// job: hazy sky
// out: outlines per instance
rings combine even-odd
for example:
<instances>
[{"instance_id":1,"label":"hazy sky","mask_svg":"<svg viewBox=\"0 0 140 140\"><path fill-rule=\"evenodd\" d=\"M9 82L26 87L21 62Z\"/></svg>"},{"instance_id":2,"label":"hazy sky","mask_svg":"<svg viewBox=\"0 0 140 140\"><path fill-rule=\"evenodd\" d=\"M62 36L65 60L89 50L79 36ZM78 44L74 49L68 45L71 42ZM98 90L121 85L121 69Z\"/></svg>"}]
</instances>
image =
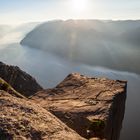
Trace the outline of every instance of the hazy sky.
<instances>
[{"instance_id":1,"label":"hazy sky","mask_svg":"<svg viewBox=\"0 0 140 140\"><path fill-rule=\"evenodd\" d=\"M107 19L117 19L115 20L122 19L140 19L140 0L0 0L0 24L4 24L9 23L11 24L24 22L45 21L55 19Z\"/></svg>"}]
</instances>

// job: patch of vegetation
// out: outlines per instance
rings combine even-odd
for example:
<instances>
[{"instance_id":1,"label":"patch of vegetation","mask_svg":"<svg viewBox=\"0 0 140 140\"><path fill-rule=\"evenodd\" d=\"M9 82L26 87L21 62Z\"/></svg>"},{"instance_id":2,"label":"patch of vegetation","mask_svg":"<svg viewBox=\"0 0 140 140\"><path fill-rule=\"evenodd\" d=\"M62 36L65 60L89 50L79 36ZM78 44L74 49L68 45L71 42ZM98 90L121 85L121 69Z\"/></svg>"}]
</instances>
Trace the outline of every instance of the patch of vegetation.
<instances>
[{"instance_id":1,"label":"patch of vegetation","mask_svg":"<svg viewBox=\"0 0 140 140\"><path fill-rule=\"evenodd\" d=\"M93 119L90 125L89 125L87 129L87 133L88 137L97 137L102 138L103 136L103 131L105 127L105 121L103 120L98 119L94 119L94 121Z\"/></svg>"},{"instance_id":2,"label":"patch of vegetation","mask_svg":"<svg viewBox=\"0 0 140 140\"><path fill-rule=\"evenodd\" d=\"M0 79L0 90L3 90L14 96L22 98L26 98L23 96L15 90L12 88L13 87L1 78Z\"/></svg>"},{"instance_id":3,"label":"patch of vegetation","mask_svg":"<svg viewBox=\"0 0 140 140\"><path fill-rule=\"evenodd\" d=\"M8 90L10 86L9 84L5 82L1 79L0 80L0 89L5 91L9 91Z\"/></svg>"}]
</instances>

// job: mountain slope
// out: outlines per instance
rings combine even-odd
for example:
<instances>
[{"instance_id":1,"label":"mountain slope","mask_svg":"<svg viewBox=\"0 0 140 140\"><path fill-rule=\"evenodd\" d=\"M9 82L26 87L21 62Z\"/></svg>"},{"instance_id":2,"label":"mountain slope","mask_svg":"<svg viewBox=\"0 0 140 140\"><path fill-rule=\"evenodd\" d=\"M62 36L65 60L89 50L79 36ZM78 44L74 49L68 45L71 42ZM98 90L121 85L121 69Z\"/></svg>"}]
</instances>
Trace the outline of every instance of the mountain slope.
<instances>
[{"instance_id":1,"label":"mountain slope","mask_svg":"<svg viewBox=\"0 0 140 140\"><path fill-rule=\"evenodd\" d=\"M0 62L0 77L6 81L8 83L16 90L23 95L27 97L32 95L38 91L42 89L43 89L36 81L35 79L25 72L20 69L20 68L16 66L12 66L4 64L5 63Z\"/></svg>"}]
</instances>

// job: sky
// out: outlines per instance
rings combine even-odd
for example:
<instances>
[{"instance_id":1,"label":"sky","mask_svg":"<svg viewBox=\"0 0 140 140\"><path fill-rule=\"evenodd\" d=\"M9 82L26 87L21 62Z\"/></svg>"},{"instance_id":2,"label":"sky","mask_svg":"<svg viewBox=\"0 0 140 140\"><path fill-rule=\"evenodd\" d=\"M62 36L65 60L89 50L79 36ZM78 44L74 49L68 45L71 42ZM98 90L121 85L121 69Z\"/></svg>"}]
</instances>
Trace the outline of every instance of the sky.
<instances>
[{"instance_id":1,"label":"sky","mask_svg":"<svg viewBox=\"0 0 140 140\"><path fill-rule=\"evenodd\" d=\"M96 19L115 20L140 19L140 0L0 0L0 24L16 24L30 22L36 22L52 20L59 19L65 20L70 19Z\"/></svg>"}]
</instances>

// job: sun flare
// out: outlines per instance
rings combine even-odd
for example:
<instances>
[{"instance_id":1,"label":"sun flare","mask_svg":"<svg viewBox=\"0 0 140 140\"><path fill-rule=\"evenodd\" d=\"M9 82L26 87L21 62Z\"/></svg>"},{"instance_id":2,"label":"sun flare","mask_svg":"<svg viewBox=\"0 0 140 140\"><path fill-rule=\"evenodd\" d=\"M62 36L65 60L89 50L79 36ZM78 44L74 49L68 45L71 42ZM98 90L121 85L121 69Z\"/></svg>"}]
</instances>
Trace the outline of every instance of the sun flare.
<instances>
[{"instance_id":1,"label":"sun flare","mask_svg":"<svg viewBox=\"0 0 140 140\"><path fill-rule=\"evenodd\" d=\"M81 12L87 9L87 1L89 0L72 0L72 4L73 8L76 12Z\"/></svg>"}]
</instances>

